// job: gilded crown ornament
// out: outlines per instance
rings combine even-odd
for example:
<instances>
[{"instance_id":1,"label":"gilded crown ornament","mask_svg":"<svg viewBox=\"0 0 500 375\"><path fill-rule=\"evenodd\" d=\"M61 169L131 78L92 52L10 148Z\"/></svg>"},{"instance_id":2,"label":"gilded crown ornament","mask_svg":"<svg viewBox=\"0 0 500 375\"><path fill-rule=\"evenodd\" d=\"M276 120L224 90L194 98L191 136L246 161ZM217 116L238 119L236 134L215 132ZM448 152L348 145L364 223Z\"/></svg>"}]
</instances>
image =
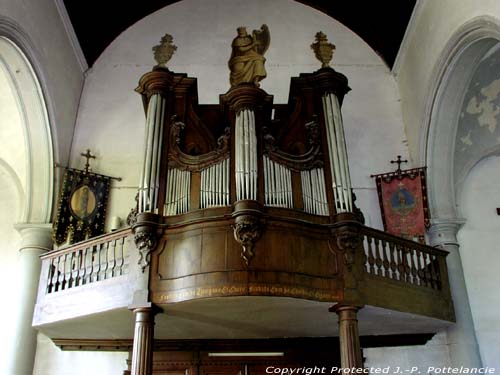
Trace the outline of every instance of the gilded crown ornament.
<instances>
[{"instance_id":1,"label":"gilded crown ornament","mask_svg":"<svg viewBox=\"0 0 500 375\"><path fill-rule=\"evenodd\" d=\"M316 41L315 43L311 44L311 48L314 52L316 57L322 64L322 68L326 68L329 67L329 64L332 59L334 50L336 49L335 45L329 42L327 36L321 31L316 33L315 37Z\"/></svg>"},{"instance_id":2,"label":"gilded crown ornament","mask_svg":"<svg viewBox=\"0 0 500 375\"><path fill-rule=\"evenodd\" d=\"M171 59L177 48L173 43L173 38L170 34L165 34L162 38L159 45L153 47L152 50L154 53L154 58L157 62L157 66L162 67L166 67L167 62Z\"/></svg>"}]
</instances>

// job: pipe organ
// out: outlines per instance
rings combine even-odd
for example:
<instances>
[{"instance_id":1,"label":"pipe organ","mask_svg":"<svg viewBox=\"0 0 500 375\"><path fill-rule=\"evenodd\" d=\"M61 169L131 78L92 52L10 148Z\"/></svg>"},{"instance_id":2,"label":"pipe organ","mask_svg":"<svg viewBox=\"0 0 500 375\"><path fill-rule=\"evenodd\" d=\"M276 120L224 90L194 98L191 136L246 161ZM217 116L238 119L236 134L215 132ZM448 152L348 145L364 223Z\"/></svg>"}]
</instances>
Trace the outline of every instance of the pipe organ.
<instances>
[{"instance_id":1,"label":"pipe organ","mask_svg":"<svg viewBox=\"0 0 500 375\"><path fill-rule=\"evenodd\" d=\"M307 215L333 218L335 214L355 211L340 107L344 94L349 90L346 78L330 68L324 68L314 73L292 78L289 103L285 105L274 105L272 96L251 84L239 84L220 97L220 105L201 105L197 104L196 79L173 73L166 68L157 67L142 77L137 91L142 94L146 115L144 160L139 189L138 211L155 213L167 217L174 217L203 210L221 209L232 212L234 220L245 210L264 215L274 209L286 209ZM255 202L242 211L240 202Z\"/></svg>"}]
</instances>

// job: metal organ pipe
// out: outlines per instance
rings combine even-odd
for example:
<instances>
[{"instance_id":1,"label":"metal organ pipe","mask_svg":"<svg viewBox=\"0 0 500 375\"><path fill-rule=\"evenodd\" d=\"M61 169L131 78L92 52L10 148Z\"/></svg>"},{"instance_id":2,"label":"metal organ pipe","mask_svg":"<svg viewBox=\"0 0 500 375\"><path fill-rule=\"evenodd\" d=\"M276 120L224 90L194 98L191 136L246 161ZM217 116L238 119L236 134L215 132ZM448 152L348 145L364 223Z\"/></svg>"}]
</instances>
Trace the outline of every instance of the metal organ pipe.
<instances>
[{"instance_id":1,"label":"metal organ pipe","mask_svg":"<svg viewBox=\"0 0 500 375\"><path fill-rule=\"evenodd\" d=\"M221 206L229 206L229 172L230 158L223 160L216 164L208 167L201 171L201 186L200 190L201 202L201 208Z\"/></svg>"},{"instance_id":2,"label":"metal organ pipe","mask_svg":"<svg viewBox=\"0 0 500 375\"><path fill-rule=\"evenodd\" d=\"M146 121L145 144L145 148L143 166L141 173L138 204L139 212L157 212L159 184L160 165L162 142L163 127L165 107L165 99L159 94L153 94L149 100Z\"/></svg>"},{"instance_id":3,"label":"metal organ pipe","mask_svg":"<svg viewBox=\"0 0 500 375\"><path fill-rule=\"evenodd\" d=\"M190 199L191 176L191 172L180 170L176 168L168 169L167 176L167 185L164 212L166 216L181 214L189 211L190 204L189 197Z\"/></svg>"},{"instance_id":4,"label":"metal organ pipe","mask_svg":"<svg viewBox=\"0 0 500 375\"><path fill-rule=\"evenodd\" d=\"M327 131L327 137L332 179L333 179L333 188L336 210L338 213L345 212L352 212L352 198L350 176L341 114L338 99L334 94L330 93L324 95L322 99L323 103L323 109Z\"/></svg>"},{"instance_id":5,"label":"metal organ pipe","mask_svg":"<svg viewBox=\"0 0 500 375\"><path fill-rule=\"evenodd\" d=\"M323 168L316 168L314 169L301 171L301 177L302 191L304 206L304 211L316 215L328 215L328 205L326 193L326 187Z\"/></svg>"},{"instance_id":6,"label":"metal organ pipe","mask_svg":"<svg viewBox=\"0 0 500 375\"><path fill-rule=\"evenodd\" d=\"M253 111L249 109L242 109L236 116L235 135L236 139L235 146L235 165L237 200L249 199L253 200L257 200L257 144L255 128L255 117Z\"/></svg>"},{"instance_id":7,"label":"metal organ pipe","mask_svg":"<svg viewBox=\"0 0 500 375\"><path fill-rule=\"evenodd\" d=\"M269 206L293 208L292 190L291 171L285 166L271 160L268 156L264 156L263 159L264 172L265 200L265 204Z\"/></svg>"}]
</instances>

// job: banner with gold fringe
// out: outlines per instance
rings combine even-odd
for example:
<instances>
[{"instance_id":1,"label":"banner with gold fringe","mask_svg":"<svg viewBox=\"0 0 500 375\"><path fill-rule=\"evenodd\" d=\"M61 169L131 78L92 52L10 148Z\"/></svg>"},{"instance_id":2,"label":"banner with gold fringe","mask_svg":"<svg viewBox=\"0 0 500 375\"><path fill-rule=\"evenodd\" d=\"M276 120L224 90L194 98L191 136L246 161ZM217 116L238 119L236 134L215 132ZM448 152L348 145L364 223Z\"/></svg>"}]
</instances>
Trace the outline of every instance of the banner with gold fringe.
<instances>
[{"instance_id":1,"label":"banner with gold fringe","mask_svg":"<svg viewBox=\"0 0 500 375\"><path fill-rule=\"evenodd\" d=\"M66 243L70 244L82 241L99 235L104 233L104 226L107 202L111 177L93 173L87 170L85 171L67 168L65 172L58 203L57 214L53 226L53 236L54 242L58 245Z\"/></svg>"},{"instance_id":2,"label":"banner with gold fringe","mask_svg":"<svg viewBox=\"0 0 500 375\"><path fill-rule=\"evenodd\" d=\"M405 238L425 242L424 237L426 228L430 225L430 218L427 197L425 167L405 170L398 169L396 172L374 175L372 175L376 180L378 194L384 228L386 232Z\"/></svg>"}]
</instances>

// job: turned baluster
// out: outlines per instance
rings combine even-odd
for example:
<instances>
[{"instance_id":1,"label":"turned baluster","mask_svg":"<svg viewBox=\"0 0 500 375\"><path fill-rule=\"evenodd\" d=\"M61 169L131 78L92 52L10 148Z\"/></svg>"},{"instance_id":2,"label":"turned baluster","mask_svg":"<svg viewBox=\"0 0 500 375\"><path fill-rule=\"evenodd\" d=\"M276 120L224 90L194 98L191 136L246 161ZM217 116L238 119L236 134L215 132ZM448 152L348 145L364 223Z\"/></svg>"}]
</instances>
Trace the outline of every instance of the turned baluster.
<instances>
[{"instance_id":1,"label":"turned baluster","mask_svg":"<svg viewBox=\"0 0 500 375\"><path fill-rule=\"evenodd\" d=\"M116 268L117 264L116 255L116 241L113 241L112 244L112 260L113 264L111 268L111 277L117 276L116 275Z\"/></svg>"},{"instance_id":2,"label":"turned baluster","mask_svg":"<svg viewBox=\"0 0 500 375\"><path fill-rule=\"evenodd\" d=\"M125 238L121 238L119 248L120 260L118 268L119 272L119 276L123 274L123 268L125 260L124 257L124 244ZM116 243L116 240L115 241Z\"/></svg>"},{"instance_id":3,"label":"turned baluster","mask_svg":"<svg viewBox=\"0 0 500 375\"><path fill-rule=\"evenodd\" d=\"M101 256L102 244L98 244L96 245L96 249L97 267L95 273L95 281L99 281L100 280L101 266Z\"/></svg>"},{"instance_id":4,"label":"turned baluster","mask_svg":"<svg viewBox=\"0 0 500 375\"><path fill-rule=\"evenodd\" d=\"M386 277L391 277L389 276L390 272L390 265L387 254L387 252L388 248L390 253L390 246L391 246L390 242L383 241L382 250L382 262L384 269L383 276Z\"/></svg>"},{"instance_id":5,"label":"turned baluster","mask_svg":"<svg viewBox=\"0 0 500 375\"><path fill-rule=\"evenodd\" d=\"M369 239L368 242L368 250L369 254L368 257L369 269L370 269L369 273L372 274L376 274L374 264L375 266L375 259L374 255L375 253L373 249L374 244L372 243L377 240L371 237L366 237Z\"/></svg>"},{"instance_id":6,"label":"turned baluster","mask_svg":"<svg viewBox=\"0 0 500 375\"><path fill-rule=\"evenodd\" d=\"M383 240L378 240L377 238L376 243L376 249L375 247L376 255L377 275L381 276L385 276L385 270L382 269L383 262L382 259L381 248L385 248L385 241Z\"/></svg>"},{"instance_id":7,"label":"turned baluster","mask_svg":"<svg viewBox=\"0 0 500 375\"><path fill-rule=\"evenodd\" d=\"M410 267L411 283L415 285L418 285L417 274L417 270L415 266L414 251L416 251L412 248L408 248L408 255L410 258Z\"/></svg>"},{"instance_id":8,"label":"turned baluster","mask_svg":"<svg viewBox=\"0 0 500 375\"><path fill-rule=\"evenodd\" d=\"M389 246L390 267L390 275L391 279L398 280L397 272L397 267L396 263L397 255L397 253L395 257L396 249L396 244L394 243L390 243Z\"/></svg>"},{"instance_id":9,"label":"turned baluster","mask_svg":"<svg viewBox=\"0 0 500 375\"><path fill-rule=\"evenodd\" d=\"M103 273L103 279L107 279L108 277L107 278L109 267L109 247L110 241L106 242L105 249L104 253L106 254L106 258L104 262L105 262Z\"/></svg>"}]
</instances>

